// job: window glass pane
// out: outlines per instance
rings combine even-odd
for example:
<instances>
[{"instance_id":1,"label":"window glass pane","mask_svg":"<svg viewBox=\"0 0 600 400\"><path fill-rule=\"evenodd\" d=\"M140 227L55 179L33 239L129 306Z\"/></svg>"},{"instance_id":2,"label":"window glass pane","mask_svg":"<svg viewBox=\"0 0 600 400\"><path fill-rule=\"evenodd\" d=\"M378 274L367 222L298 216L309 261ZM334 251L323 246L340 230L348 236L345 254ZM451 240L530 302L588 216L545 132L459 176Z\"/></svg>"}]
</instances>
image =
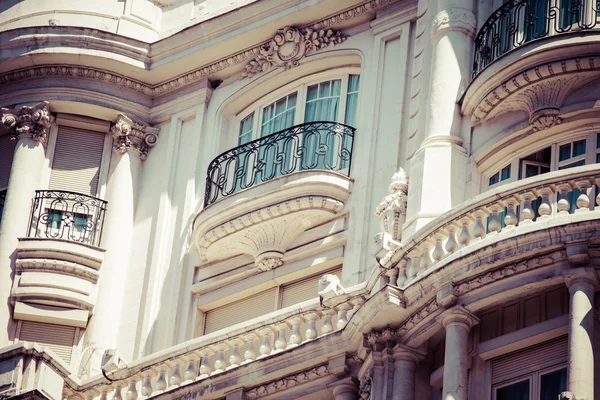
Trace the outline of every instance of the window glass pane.
<instances>
[{"instance_id":1,"label":"window glass pane","mask_svg":"<svg viewBox=\"0 0 600 400\"><path fill-rule=\"evenodd\" d=\"M585 165L585 160L581 160L579 161L559 167L559 170L561 170Z\"/></svg>"},{"instance_id":2,"label":"window glass pane","mask_svg":"<svg viewBox=\"0 0 600 400\"><path fill-rule=\"evenodd\" d=\"M7 190L0 190L0 224L2 219L2 214L4 206Z\"/></svg>"},{"instance_id":3,"label":"window glass pane","mask_svg":"<svg viewBox=\"0 0 600 400\"><path fill-rule=\"evenodd\" d=\"M489 186L491 186L499 182L499 173L496 173L496 174L489 178Z\"/></svg>"},{"instance_id":4,"label":"window glass pane","mask_svg":"<svg viewBox=\"0 0 600 400\"><path fill-rule=\"evenodd\" d=\"M596 144L596 148L600 148L600 133L597 133Z\"/></svg>"},{"instance_id":5,"label":"window glass pane","mask_svg":"<svg viewBox=\"0 0 600 400\"><path fill-rule=\"evenodd\" d=\"M341 80L322 82L318 84L309 86L307 90L307 98L304 122L327 121L336 121L338 112L340 94Z\"/></svg>"},{"instance_id":6,"label":"window glass pane","mask_svg":"<svg viewBox=\"0 0 600 400\"><path fill-rule=\"evenodd\" d=\"M567 378L567 369L566 368L546 374L542 375L541 377L540 400L554 400L558 398L559 394L567 390L566 382Z\"/></svg>"},{"instance_id":7,"label":"window glass pane","mask_svg":"<svg viewBox=\"0 0 600 400\"><path fill-rule=\"evenodd\" d=\"M350 75L349 77L345 116L345 124L349 125L356 128L356 121L358 101L359 75Z\"/></svg>"},{"instance_id":8,"label":"window glass pane","mask_svg":"<svg viewBox=\"0 0 600 400\"><path fill-rule=\"evenodd\" d=\"M506 180L510 178L510 165L502 169L501 174L501 181L502 181Z\"/></svg>"},{"instance_id":9,"label":"window glass pane","mask_svg":"<svg viewBox=\"0 0 600 400\"><path fill-rule=\"evenodd\" d=\"M543 166L541 167L540 168L540 174L546 173L550 172L550 167L547 167Z\"/></svg>"},{"instance_id":10,"label":"window glass pane","mask_svg":"<svg viewBox=\"0 0 600 400\"><path fill-rule=\"evenodd\" d=\"M295 114L297 98L297 93L293 93L289 95L276 101L276 102L264 107L263 114L261 132L261 136L265 136L285 129L293 126Z\"/></svg>"},{"instance_id":11,"label":"window glass pane","mask_svg":"<svg viewBox=\"0 0 600 400\"><path fill-rule=\"evenodd\" d=\"M526 171L525 176L526 178L539 175L539 167L536 165L526 164Z\"/></svg>"},{"instance_id":12,"label":"window glass pane","mask_svg":"<svg viewBox=\"0 0 600 400\"><path fill-rule=\"evenodd\" d=\"M596 163L600 163L600 154L596 154Z\"/></svg>"},{"instance_id":13,"label":"window glass pane","mask_svg":"<svg viewBox=\"0 0 600 400\"><path fill-rule=\"evenodd\" d=\"M579 156L580 155L585 154L586 150L586 141L585 139L583 140L577 141L573 143L573 157Z\"/></svg>"},{"instance_id":14,"label":"window glass pane","mask_svg":"<svg viewBox=\"0 0 600 400\"><path fill-rule=\"evenodd\" d=\"M241 121L240 126L238 145L241 145L247 143L252 140L252 133L253 125L254 113L252 113Z\"/></svg>"},{"instance_id":15,"label":"window glass pane","mask_svg":"<svg viewBox=\"0 0 600 400\"><path fill-rule=\"evenodd\" d=\"M529 400L530 383L528 379L524 381L520 382L500 388L496 390L496 400Z\"/></svg>"},{"instance_id":16,"label":"window glass pane","mask_svg":"<svg viewBox=\"0 0 600 400\"><path fill-rule=\"evenodd\" d=\"M571 144L569 143L570 144L565 144L560 146L559 149L559 161L563 161L568 159L571 158Z\"/></svg>"}]
</instances>

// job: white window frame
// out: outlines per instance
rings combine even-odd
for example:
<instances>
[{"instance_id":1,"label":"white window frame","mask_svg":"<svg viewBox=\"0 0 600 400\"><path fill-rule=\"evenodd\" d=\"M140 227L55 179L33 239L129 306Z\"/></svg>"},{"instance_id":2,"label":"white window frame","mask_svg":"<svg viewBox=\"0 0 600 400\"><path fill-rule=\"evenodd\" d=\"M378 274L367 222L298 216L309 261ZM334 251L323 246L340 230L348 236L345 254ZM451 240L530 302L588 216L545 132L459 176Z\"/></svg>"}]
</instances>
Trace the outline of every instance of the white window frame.
<instances>
[{"instance_id":1,"label":"white window frame","mask_svg":"<svg viewBox=\"0 0 600 400\"><path fill-rule=\"evenodd\" d=\"M302 124L304 120L307 87L316 84L326 81L339 79L341 80L339 112L336 120L331 122L344 123L345 119L347 95L348 93L348 81L350 75L360 75L360 68L356 67L346 67L323 72L311 75L297 80L281 87L262 97L238 113L231 129L230 137L231 137L229 149L238 145L240 125L242 120L254 112L253 126L252 131L252 140L260 139L260 131L262 124L263 108L292 93L297 92L297 99L296 110L294 118L294 125Z\"/></svg>"},{"instance_id":2,"label":"white window frame","mask_svg":"<svg viewBox=\"0 0 600 400\"><path fill-rule=\"evenodd\" d=\"M541 376L550 373L563 369L567 369L567 363L563 363L539 370L529 374L523 375L509 381L498 383L500 384L493 385L492 390L492 400L497 400L497 390L507 386L527 380L529 380L530 384L529 391L529 396L530 400L539 400L541 392Z\"/></svg>"}]
</instances>

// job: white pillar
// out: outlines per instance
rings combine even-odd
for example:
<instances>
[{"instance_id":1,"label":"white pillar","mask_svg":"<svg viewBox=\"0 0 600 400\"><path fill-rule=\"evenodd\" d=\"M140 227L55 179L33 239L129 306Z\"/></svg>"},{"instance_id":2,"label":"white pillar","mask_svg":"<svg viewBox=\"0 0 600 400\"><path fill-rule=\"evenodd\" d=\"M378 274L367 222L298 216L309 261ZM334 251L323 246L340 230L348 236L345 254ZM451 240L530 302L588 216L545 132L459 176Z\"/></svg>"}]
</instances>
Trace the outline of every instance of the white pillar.
<instances>
[{"instance_id":1,"label":"white pillar","mask_svg":"<svg viewBox=\"0 0 600 400\"><path fill-rule=\"evenodd\" d=\"M108 349L118 349L118 335L120 329L130 329L131 341L135 339L136 326L125 328L121 326L121 312L138 312L138 310L123 310L123 300L127 285L142 285L143 276L139 276L140 282L126 282L131 246L134 217L137 198L139 177L141 170L141 161L147 157L148 148L154 145L157 138L154 133L148 134L124 115L119 115L117 122L111 129L114 141L106 194L107 208L100 247L106 250L100 273L96 306L86 332L86 343L94 345L96 349L91 362L92 374L99 371L102 354Z\"/></svg>"},{"instance_id":2,"label":"white pillar","mask_svg":"<svg viewBox=\"0 0 600 400\"><path fill-rule=\"evenodd\" d=\"M442 314L438 319L444 326L446 330L444 367L442 400L467 400L468 388L468 340L470 328L479 322L478 318L460 306L455 306Z\"/></svg>"},{"instance_id":3,"label":"white pillar","mask_svg":"<svg viewBox=\"0 0 600 400\"><path fill-rule=\"evenodd\" d=\"M439 0L438 11L432 21L431 36L432 47L430 81L427 112L423 117L426 122L423 140L410 165L410 174L413 178L409 195L407 218L417 217L407 228L406 233L410 235L431 220L463 201L466 176L467 155L462 145L463 122L457 103L470 80L473 40L476 30L476 18L473 12L473 0Z\"/></svg>"},{"instance_id":4,"label":"white pillar","mask_svg":"<svg viewBox=\"0 0 600 400\"><path fill-rule=\"evenodd\" d=\"M349 382L343 382L333 387L333 393L335 400L359 400L358 388L355 383Z\"/></svg>"},{"instance_id":5,"label":"white pillar","mask_svg":"<svg viewBox=\"0 0 600 400\"><path fill-rule=\"evenodd\" d=\"M422 356L414 350L405 346L397 345L394 349L394 373L392 399L395 400L414 400L415 396L415 373L417 365Z\"/></svg>"},{"instance_id":6,"label":"white pillar","mask_svg":"<svg viewBox=\"0 0 600 400\"><path fill-rule=\"evenodd\" d=\"M12 309L9 302L14 273L15 251L18 244L18 238L27 236L32 201L35 190L41 189L40 184L41 178L45 164L45 146L51 120L47 101L33 107L23 107L18 110L0 109L1 122L4 127L9 128L16 137L16 145L7 192L0 233L0 324L7 328L0 329L0 348L10 345L14 337L15 324L12 318Z\"/></svg>"},{"instance_id":7,"label":"white pillar","mask_svg":"<svg viewBox=\"0 0 600 400\"><path fill-rule=\"evenodd\" d=\"M597 282L594 269L580 269L577 273L569 274L566 280L570 295L570 306L568 348L568 383L567 390L572 393L578 399L594 399L594 357L593 342L594 320L594 300Z\"/></svg>"}]
</instances>

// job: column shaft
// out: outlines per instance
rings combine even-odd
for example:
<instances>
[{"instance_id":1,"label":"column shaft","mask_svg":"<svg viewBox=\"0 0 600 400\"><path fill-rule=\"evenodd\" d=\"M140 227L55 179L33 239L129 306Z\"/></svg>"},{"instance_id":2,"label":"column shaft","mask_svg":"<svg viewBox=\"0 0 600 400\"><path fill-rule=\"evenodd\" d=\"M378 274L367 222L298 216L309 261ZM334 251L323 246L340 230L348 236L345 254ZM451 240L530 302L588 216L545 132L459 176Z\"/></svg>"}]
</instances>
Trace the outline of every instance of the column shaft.
<instances>
[{"instance_id":1,"label":"column shaft","mask_svg":"<svg viewBox=\"0 0 600 400\"><path fill-rule=\"evenodd\" d=\"M578 399L594 399L594 359L593 346L594 312L593 304L595 292L595 288L591 280L574 280L569 286L570 300L569 337L568 341L569 349L568 376L568 391L572 392Z\"/></svg>"},{"instance_id":2,"label":"column shaft","mask_svg":"<svg viewBox=\"0 0 600 400\"><path fill-rule=\"evenodd\" d=\"M396 359L394 366L394 378L392 400L414 400L415 393L415 376L416 364L414 360L404 358Z\"/></svg>"}]
</instances>

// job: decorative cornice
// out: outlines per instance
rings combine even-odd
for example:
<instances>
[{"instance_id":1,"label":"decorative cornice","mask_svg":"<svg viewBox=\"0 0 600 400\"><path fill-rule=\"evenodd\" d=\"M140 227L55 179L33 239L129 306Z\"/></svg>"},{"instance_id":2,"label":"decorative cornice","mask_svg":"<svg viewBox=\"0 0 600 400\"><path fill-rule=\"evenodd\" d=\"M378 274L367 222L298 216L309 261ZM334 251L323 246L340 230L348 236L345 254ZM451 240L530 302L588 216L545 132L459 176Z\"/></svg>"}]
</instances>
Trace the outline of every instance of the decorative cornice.
<instances>
[{"instance_id":1,"label":"decorative cornice","mask_svg":"<svg viewBox=\"0 0 600 400\"><path fill-rule=\"evenodd\" d=\"M48 130L52 121L52 117L49 111L49 103L45 101L32 107L24 106L17 110L4 108L0 109L0 123L7 129L11 130L14 138L18 140L22 138L29 137L45 146L47 141Z\"/></svg>"},{"instance_id":2,"label":"decorative cornice","mask_svg":"<svg viewBox=\"0 0 600 400\"><path fill-rule=\"evenodd\" d=\"M327 363L298 373L293 374L250 389L245 392L246 398L251 400L260 398L292 388L301 384L307 383L315 379L326 376L330 374Z\"/></svg>"},{"instance_id":3,"label":"decorative cornice","mask_svg":"<svg viewBox=\"0 0 600 400\"><path fill-rule=\"evenodd\" d=\"M113 136L113 150L121 154L125 153L129 150L139 153L140 158L142 161L147 159L149 149L155 146L158 138L159 129L149 127L140 123L134 122L123 114L119 114L115 123L111 128L111 132Z\"/></svg>"},{"instance_id":4,"label":"decorative cornice","mask_svg":"<svg viewBox=\"0 0 600 400\"><path fill-rule=\"evenodd\" d=\"M471 37L474 37L477 29L477 23L476 16L471 11L461 8L449 8L449 9L441 11L434 17L431 30L431 38L432 42L436 40L437 36L447 31L460 31Z\"/></svg>"},{"instance_id":5,"label":"decorative cornice","mask_svg":"<svg viewBox=\"0 0 600 400\"><path fill-rule=\"evenodd\" d=\"M261 49L268 45L274 39L270 39L253 47L230 55L214 62L207 64L169 80L153 85L147 84L123 75L97 68L87 66L58 64L27 68L10 72L0 75L0 84L16 83L26 80L47 76L59 76L92 79L118 86L127 90L142 94L151 98L155 98L186 87L198 80L207 78L227 68L254 60L261 53ZM325 36L330 29L337 35L332 29L334 26L377 10L399 0L370 0L316 22L297 28L302 31L310 31L319 36L323 30ZM316 42L321 43L321 38Z\"/></svg>"},{"instance_id":6,"label":"decorative cornice","mask_svg":"<svg viewBox=\"0 0 600 400\"><path fill-rule=\"evenodd\" d=\"M273 67L288 69L297 66L302 59L311 53L327 47L342 43L347 37L340 32L329 29L315 30L311 28L297 28L288 26L277 31L273 39L266 44L254 49L257 54L245 67L241 79L251 77L259 73L264 72Z\"/></svg>"}]
</instances>

